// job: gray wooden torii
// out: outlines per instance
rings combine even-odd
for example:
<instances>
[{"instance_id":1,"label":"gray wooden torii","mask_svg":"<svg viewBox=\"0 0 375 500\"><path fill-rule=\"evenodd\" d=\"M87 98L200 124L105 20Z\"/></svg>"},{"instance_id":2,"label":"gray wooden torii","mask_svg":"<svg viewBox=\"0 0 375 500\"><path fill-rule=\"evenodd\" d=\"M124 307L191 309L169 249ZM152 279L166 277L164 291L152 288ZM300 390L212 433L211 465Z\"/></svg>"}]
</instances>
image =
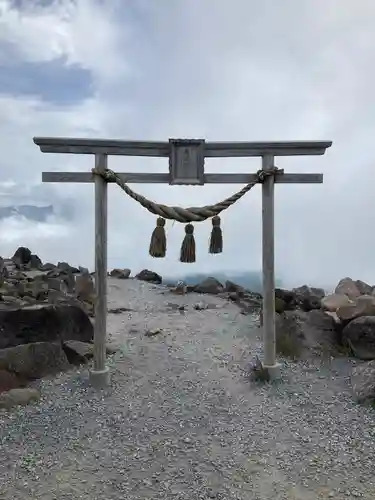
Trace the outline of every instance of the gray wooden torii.
<instances>
[{"instance_id":1,"label":"gray wooden torii","mask_svg":"<svg viewBox=\"0 0 375 500\"><path fill-rule=\"evenodd\" d=\"M169 173L123 173L118 175L128 183L166 183L172 185L235 184L246 184L257 179L256 174L235 173L205 174L204 169L204 159L216 157L262 157L262 170L274 169L274 156L321 155L332 145L332 141L249 142L208 142L198 139L172 139L164 142L140 141L103 140L97 139L35 137L34 142L45 153L90 154L95 156L95 168L97 172L104 171L107 167L108 155L155 157L169 157ZM110 381L110 374L106 362L107 290L107 182L99 175L95 175L91 172L42 172L42 182L95 183L95 287L96 293L94 339L94 364L90 374L91 385L98 388L108 385ZM266 178L262 184L263 312L264 366L272 379L279 376L279 365L276 360L274 242L274 183L323 183L323 174L281 173Z\"/></svg>"}]
</instances>

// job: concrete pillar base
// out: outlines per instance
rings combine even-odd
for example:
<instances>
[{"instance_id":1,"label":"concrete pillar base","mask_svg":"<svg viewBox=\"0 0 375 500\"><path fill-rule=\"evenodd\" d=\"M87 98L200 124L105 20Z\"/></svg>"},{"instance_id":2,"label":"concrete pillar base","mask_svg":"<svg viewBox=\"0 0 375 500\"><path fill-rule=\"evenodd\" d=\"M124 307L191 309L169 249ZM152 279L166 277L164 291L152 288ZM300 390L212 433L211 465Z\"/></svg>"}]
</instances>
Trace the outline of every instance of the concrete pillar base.
<instances>
[{"instance_id":1,"label":"concrete pillar base","mask_svg":"<svg viewBox=\"0 0 375 500\"><path fill-rule=\"evenodd\" d=\"M108 387L110 384L110 371L108 367L107 367L103 370L96 370L94 369L90 370L89 375L89 379L90 385L96 389L102 389Z\"/></svg>"},{"instance_id":2,"label":"concrete pillar base","mask_svg":"<svg viewBox=\"0 0 375 500\"><path fill-rule=\"evenodd\" d=\"M269 377L269 381L275 381L280 379L281 377L281 369L282 365L281 364L276 362L274 365L267 365L263 364L262 366L265 371L267 371Z\"/></svg>"}]
</instances>

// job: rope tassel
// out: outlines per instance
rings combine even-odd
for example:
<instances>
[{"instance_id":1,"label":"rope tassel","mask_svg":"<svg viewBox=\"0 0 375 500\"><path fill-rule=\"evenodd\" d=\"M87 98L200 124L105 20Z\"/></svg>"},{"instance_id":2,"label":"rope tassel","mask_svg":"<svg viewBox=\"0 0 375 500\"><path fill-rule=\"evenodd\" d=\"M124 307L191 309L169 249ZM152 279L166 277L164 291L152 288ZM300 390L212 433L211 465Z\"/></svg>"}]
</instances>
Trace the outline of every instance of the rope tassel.
<instances>
[{"instance_id":1,"label":"rope tassel","mask_svg":"<svg viewBox=\"0 0 375 500\"><path fill-rule=\"evenodd\" d=\"M220 226L221 222L221 220L219 216L214 216L212 219L212 230L210 239L209 252L211 254L215 254L222 253L223 249L223 243L222 230Z\"/></svg>"},{"instance_id":2,"label":"rope tassel","mask_svg":"<svg viewBox=\"0 0 375 500\"><path fill-rule=\"evenodd\" d=\"M194 226L190 223L185 226L185 236L181 246L180 257L180 262L188 263L192 263L196 261L196 247L194 235Z\"/></svg>"},{"instance_id":3,"label":"rope tassel","mask_svg":"<svg viewBox=\"0 0 375 500\"><path fill-rule=\"evenodd\" d=\"M158 258L164 258L166 254L166 241L165 224L166 222L164 218L158 217L156 226L152 234L149 249L149 253L151 257Z\"/></svg>"}]
</instances>

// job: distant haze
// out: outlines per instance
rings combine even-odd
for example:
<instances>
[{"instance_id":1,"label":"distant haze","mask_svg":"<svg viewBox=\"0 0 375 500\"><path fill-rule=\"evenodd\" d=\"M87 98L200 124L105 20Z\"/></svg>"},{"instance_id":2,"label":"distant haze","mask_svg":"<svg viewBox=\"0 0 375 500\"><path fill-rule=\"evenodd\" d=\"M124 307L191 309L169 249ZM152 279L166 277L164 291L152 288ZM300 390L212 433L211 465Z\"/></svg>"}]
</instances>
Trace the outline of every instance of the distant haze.
<instances>
[{"instance_id":1,"label":"distant haze","mask_svg":"<svg viewBox=\"0 0 375 500\"><path fill-rule=\"evenodd\" d=\"M193 285L198 283L210 276L214 277L223 284L228 280L233 282L247 289L261 293L262 291L262 275L261 271L253 271L247 272L245 271L241 273L228 271L218 272L212 274L200 273L182 274L179 278L189 285ZM176 282L176 278L163 277L163 283L167 284ZM282 287L282 283L281 280L276 280L276 287Z\"/></svg>"}]
</instances>

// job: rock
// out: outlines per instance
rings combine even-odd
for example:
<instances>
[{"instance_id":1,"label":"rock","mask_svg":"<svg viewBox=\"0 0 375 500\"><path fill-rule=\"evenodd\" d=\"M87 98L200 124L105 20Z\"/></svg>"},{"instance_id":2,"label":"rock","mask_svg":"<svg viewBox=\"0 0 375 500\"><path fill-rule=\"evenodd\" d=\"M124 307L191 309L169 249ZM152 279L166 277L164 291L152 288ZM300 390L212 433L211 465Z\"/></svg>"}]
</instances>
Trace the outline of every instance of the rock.
<instances>
[{"instance_id":1,"label":"rock","mask_svg":"<svg viewBox=\"0 0 375 500\"><path fill-rule=\"evenodd\" d=\"M345 327L342 332L342 341L343 345L348 346L352 351L354 356L363 360L371 360L375 359L375 316L361 316L353 320L347 325Z\"/></svg>"},{"instance_id":2,"label":"rock","mask_svg":"<svg viewBox=\"0 0 375 500\"><path fill-rule=\"evenodd\" d=\"M157 284L161 284L162 282L162 277L158 274L155 272L151 271L147 269L145 269L136 275L136 279L148 282Z\"/></svg>"},{"instance_id":3,"label":"rock","mask_svg":"<svg viewBox=\"0 0 375 500\"><path fill-rule=\"evenodd\" d=\"M63 341L63 348L68 360L70 364L75 364L87 363L87 361L93 358L94 354L94 344L77 341ZM119 350L119 346L114 344L106 346L106 351L108 355L113 354Z\"/></svg>"},{"instance_id":4,"label":"rock","mask_svg":"<svg viewBox=\"0 0 375 500\"><path fill-rule=\"evenodd\" d=\"M31 269L41 269L42 265L43 265L41 259L35 254L31 254L29 264Z\"/></svg>"},{"instance_id":5,"label":"rock","mask_svg":"<svg viewBox=\"0 0 375 500\"><path fill-rule=\"evenodd\" d=\"M25 406L31 402L38 401L40 398L40 393L37 389L33 388L16 388L0 394L0 408L9 409L15 406Z\"/></svg>"},{"instance_id":6,"label":"rock","mask_svg":"<svg viewBox=\"0 0 375 500\"><path fill-rule=\"evenodd\" d=\"M79 267L79 272L84 275L90 274L88 269L84 267L80 266Z\"/></svg>"},{"instance_id":7,"label":"rock","mask_svg":"<svg viewBox=\"0 0 375 500\"><path fill-rule=\"evenodd\" d=\"M66 293L74 293L76 283L75 276L76 275L71 272L67 271L60 274L61 283L62 283L61 289ZM90 278L89 275L82 275L83 278Z\"/></svg>"},{"instance_id":8,"label":"rock","mask_svg":"<svg viewBox=\"0 0 375 500\"><path fill-rule=\"evenodd\" d=\"M316 288L305 285L293 289L292 291L295 295L294 303L302 309L302 310L307 312L312 310L321 308L321 300L325 295L324 289Z\"/></svg>"},{"instance_id":9,"label":"rock","mask_svg":"<svg viewBox=\"0 0 375 500\"><path fill-rule=\"evenodd\" d=\"M286 311L282 314L277 314L276 319L276 341L277 351L285 356L293 358L308 357L312 354L319 354L323 351L332 353L336 351L338 336L333 318L321 310L314 310L307 312L299 310L293 311Z\"/></svg>"},{"instance_id":10,"label":"rock","mask_svg":"<svg viewBox=\"0 0 375 500\"><path fill-rule=\"evenodd\" d=\"M95 290L94 283L92 278L88 273L83 275L77 275L75 281L75 293L78 299L87 302L91 303L95 303Z\"/></svg>"},{"instance_id":11,"label":"rock","mask_svg":"<svg viewBox=\"0 0 375 500\"><path fill-rule=\"evenodd\" d=\"M10 389L22 387L27 384L23 381L14 373L8 371L4 369L0 369L0 393L10 390Z\"/></svg>"},{"instance_id":12,"label":"rock","mask_svg":"<svg viewBox=\"0 0 375 500\"><path fill-rule=\"evenodd\" d=\"M194 291L198 293L213 294L217 294L223 292L224 288L223 286L216 278L212 277L205 278L202 282L195 286Z\"/></svg>"},{"instance_id":13,"label":"rock","mask_svg":"<svg viewBox=\"0 0 375 500\"><path fill-rule=\"evenodd\" d=\"M325 292L324 289L320 288L310 287L306 285L304 285L293 289L292 291L297 295L305 298L310 297L321 299L325 296Z\"/></svg>"},{"instance_id":14,"label":"rock","mask_svg":"<svg viewBox=\"0 0 375 500\"><path fill-rule=\"evenodd\" d=\"M81 308L71 305L37 305L37 306L0 310L0 349L35 342L62 340L77 340L89 342L93 339L93 326L88 316Z\"/></svg>"},{"instance_id":15,"label":"rock","mask_svg":"<svg viewBox=\"0 0 375 500\"><path fill-rule=\"evenodd\" d=\"M110 276L119 279L127 279L130 277L131 271L130 269L119 269L115 268L110 272Z\"/></svg>"},{"instance_id":16,"label":"rock","mask_svg":"<svg viewBox=\"0 0 375 500\"><path fill-rule=\"evenodd\" d=\"M350 304L340 307L336 310L337 316L343 321L349 321L362 316L375 316L375 297L370 295L362 295L357 298L355 303Z\"/></svg>"},{"instance_id":17,"label":"rock","mask_svg":"<svg viewBox=\"0 0 375 500\"><path fill-rule=\"evenodd\" d=\"M316 296L309 296L311 297L306 296L308 297L302 297L300 301L300 308L304 311L308 312L312 310L322 309L321 308L321 298L320 298Z\"/></svg>"},{"instance_id":18,"label":"rock","mask_svg":"<svg viewBox=\"0 0 375 500\"><path fill-rule=\"evenodd\" d=\"M94 313L94 305L87 302L84 302L75 297L59 292L55 290L48 290L48 303L58 306L64 305L67 306L74 306L78 307L84 311L84 313L92 317Z\"/></svg>"},{"instance_id":19,"label":"rock","mask_svg":"<svg viewBox=\"0 0 375 500\"><path fill-rule=\"evenodd\" d=\"M176 287L172 288L171 289L170 291L175 294L180 295L185 295L187 292L187 288L184 282L180 280L180 281L177 282Z\"/></svg>"},{"instance_id":20,"label":"rock","mask_svg":"<svg viewBox=\"0 0 375 500\"><path fill-rule=\"evenodd\" d=\"M3 286L4 280L8 278L9 276L9 272L6 266L4 259L1 256L0 258L0 286Z\"/></svg>"},{"instance_id":21,"label":"rock","mask_svg":"<svg viewBox=\"0 0 375 500\"><path fill-rule=\"evenodd\" d=\"M70 365L60 342L37 342L18 346L0 350L0 369L9 371L15 374L22 379L27 381L38 379L48 375L55 374L68 369Z\"/></svg>"},{"instance_id":22,"label":"rock","mask_svg":"<svg viewBox=\"0 0 375 500\"><path fill-rule=\"evenodd\" d=\"M361 295L371 295L373 290L373 287L361 280L357 280L356 279L355 284Z\"/></svg>"},{"instance_id":23,"label":"rock","mask_svg":"<svg viewBox=\"0 0 375 500\"><path fill-rule=\"evenodd\" d=\"M225 284L225 291L231 293L236 293L238 297L240 297L244 296L245 292L245 290L242 286L235 284L235 283L228 280L227 280Z\"/></svg>"},{"instance_id":24,"label":"rock","mask_svg":"<svg viewBox=\"0 0 375 500\"><path fill-rule=\"evenodd\" d=\"M200 311L208 309L208 305L206 303L202 302L198 302L193 305L193 309L196 310Z\"/></svg>"},{"instance_id":25,"label":"rock","mask_svg":"<svg viewBox=\"0 0 375 500\"><path fill-rule=\"evenodd\" d=\"M341 322L336 312L326 311L325 310L325 314L329 316L333 319L334 323L337 326L335 327L339 327L341 326Z\"/></svg>"},{"instance_id":26,"label":"rock","mask_svg":"<svg viewBox=\"0 0 375 500\"><path fill-rule=\"evenodd\" d=\"M287 309L285 310L292 310L298 307L299 303L298 298L295 292L290 291L278 288L276 288L275 291L275 299L280 299L286 304L285 308Z\"/></svg>"},{"instance_id":27,"label":"rock","mask_svg":"<svg viewBox=\"0 0 375 500\"><path fill-rule=\"evenodd\" d=\"M161 333L162 333L163 330L160 328L153 328L155 329L150 329L146 330L144 335L147 337L152 337L157 335Z\"/></svg>"},{"instance_id":28,"label":"rock","mask_svg":"<svg viewBox=\"0 0 375 500\"><path fill-rule=\"evenodd\" d=\"M342 294L346 295L350 298L349 299L353 300L360 296L361 294L356 284L351 278L347 277L339 281L338 285L337 285L335 290L335 294Z\"/></svg>"},{"instance_id":29,"label":"rock","mask_svg":"<svg viewBox=\"0 0 375 500\"><path fill-rule=\"evenodd\" d=\"M94 345L90 343L86 343L78 341L71 340L69 341L63 341L63 347L64 351L70 363L75 364L85 363L94 356Z\"/></svg>"},{"instance_id":30,"label":"rock","mask_svg":"<svg viewBox=\"0 0 375 500\"><path fill-rule=\"evenodd\" d=\"M13 262L18 266L22 266L27 264L30 262L31 258L31 250L26 247L19 247L16 251L12 258Z\"/></svg>"},{"instance_id":31,"label":"rock","mask_svg":"<svg viewBox=\"0 0 375 500\"><path fill-rule=\"evenodd\" d=\"M351 376L351 382L354 394L356 398L359 403L365 403L369 401L373 401L375 398L375 360L373 360L359 365L353 368Z\"/></svg>"},{"instance_id":32,"label":"rock","mask_svg":"<svg viewBox=\"0 0 375 500\"><path fill-rule=\"evenodd\" d=\"M47 287L50 291L51 290L61 291L62 287L62 283L60 279L56 278L49 278L48 276Z\"/></svg>"},{"instance_id":33,"label":"rock","mask_svg":"<svg viewBox=\"0 0 375 500\"><path fill-rule=\"evenodd\" d=\"M41 270L46 271L50 271L55 270L57 266L51 263L46 263L41 266Z\"/></svg>"},{"instance_id":34,"label":"rock","mask_svg":"<svg viewBox=\"0 0 375 500\"><path fill-rule=\"evenodd\" d=\"M287 305L285 301L278 297L275 297L275 312L280 314L282 313L287 309Z\"/></svg>"},{"instance_id":35,"label":"rock","mask_svg":"<svg viewBox=\"0 0 375 500\"><path fill-rule=\"evenodd\" d=\"M75 274L80 272L78 268L72 266L66 262L62 261L64 262L58 262L57 267L60 271L62 271Z\"/></svg>"},{"instance_id":36,"label":"rock","mask_svg":"<svg viewBox=\"0 0 375 500\"><path fill-rule=\"evenodd\" d=\"M350 300L348 296L344 294L335 293L333 294L328 295L321 300L321 308L327 311L335 312L338 308L353 304L354 304L354 302Z\"/></svg>"}]
</instances>

